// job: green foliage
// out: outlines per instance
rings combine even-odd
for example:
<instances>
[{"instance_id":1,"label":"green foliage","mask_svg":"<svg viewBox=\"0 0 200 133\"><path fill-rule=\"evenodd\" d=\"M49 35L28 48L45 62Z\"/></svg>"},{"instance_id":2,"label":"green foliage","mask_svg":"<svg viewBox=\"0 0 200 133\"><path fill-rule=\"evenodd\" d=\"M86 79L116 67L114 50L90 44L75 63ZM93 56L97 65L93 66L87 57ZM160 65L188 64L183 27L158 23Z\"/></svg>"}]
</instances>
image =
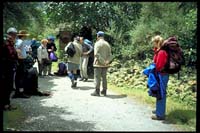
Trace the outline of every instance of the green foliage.
<instances>
[{"instance_id":1,"label":"green foliage","mask_svg":"<svg viewBox=\"0 0 200 133\"><path fill-rule=\"evenodd\" d=\"M186 60L186 61L191 59L188 58L190 58L195 61L196 61L196 55L197 37L196 32L197 34L197 9L195 6L196 3L191 2L187 3L175 2L145 2L147 3L143 3L143 6L141 12L141 16L139 20L137 20L141 23L137 23L136 27L130 31L131 41L132 39L132 45L137 46L138 46L137 49L143 48L143 46L149 45L149 48L153 47L151 43L151 38L156 35L160 34L164 39L166 39L170 36L176 36L178 39L179 43L183 49L185 54ZM192 48L192 52L191 56L187 56L190 54L189 53L190 48Z\"/></svg>"},{"instance_id":2,"label":"green foliage","mask_svg":"<svg viewBox=\"0 0 200 133\"><path fill-rule=\"evenodd\" d=\"M71 22L72 27L74 27L74 29L82 27L84 25L88 25L92 27L93 29L98 30L105 30L106 28L110 28L114 21L115 24L116 22L116 26L119 27L125 31L130 28L130 24L129 26L130 21L136 22L134 21L139 17L139 13L141 6L142 5L138 3L122 2L78 2L80 3L74 2L57 2L59 3L51 2L47 2L45 8L49 19L48 21L50 22L57 23L57 24L66 22Z\"/></svg>"},{"instance_id":3,"label":"green foliage","mask_svg":"<svg viewBox=\"0 0 200 133\"><path fill-rule=\"evenodd\" d=\"M27 30L30 34L30 38L32 37L36 37L42 33L44 29L44 23L45 25L43 18L44 18L41 6L42 6L42 4L38 2L4 2L3 15L3 31L6 32L6 30L10 27L16 27L18 31L19 30Z\"/></svg>"},{"instance_id":4,"label":"green foliage","mask_svg":"<svg viewBox=\"0 0 200 133\"><path fill-rule=\"evenodd\" d=\"M194 66L197 59L197 2L11 2L3 2L3 31L5 32L8 27L15 26L18 30L25 29L32 35L29 37L34 37L40 40L47 37L49 35L57 35L60 28L64 28L73 32L80 32L80 29L84 26L88 26L92 28L93 36L96 36L96 31L100 30L105 31L106 35L105 37L111 45L115 59L112 63L113 67L109 69L110 74L108 76L109 82L113 83L117 86L121 86L124 90L133 91L139 90L146 93L146 85L145 87L146 78L141 75L141 71L152 62L153 55L151 39L154 36L160 34L165 40L170 36L176 36L180 45L184 52L186 63ZM176 76L171 76L168 88L168 94L171 100L184 105L184 106L193 108L196 104L196 92L190 91L196 89L196 78L194 69L192 67L188 77L188 68L183 67L181 81L177 80ZM187 114L182 121L194 125L194 121ZM58 40L55 41L58 48L57 55L63 60L63 52L58 45ZM179 111L175 111L168 116L171 120ZM54 63L53 67L56 71L57 63ZM174 120L181 119L181 116L177 116ZM122 87L126 84L129 87Z\"/></svg>"},{"instance_id":5,"label":"green foliage","mask_svg":"<svg viewBox=\"0 0 200 133\"><path fill-rule=\"evenodd\" d=\"M197 2L12 2L5 2L4 5L3 15L4 21L4 32L9 26L16 25L17 29L26 29L31 32L31 37L35 37L41 39L50 34L56 35L60 27L69 27L72 32L79 32L82 26L87 25L93 29L93 35L98 30L103 30L108 34L111 39L112 50L116 58L122 58L131 59L129 58L139 59L141 54L145 53L146 58L150 58L152 56L150 50L152 48L151 39L155 34L161 34L165 38L174 35L178 38L180 44L183 49L186 56L186 61L196 61L197 32L196 28L197 24Z\"/></svg>"}]
</instances>

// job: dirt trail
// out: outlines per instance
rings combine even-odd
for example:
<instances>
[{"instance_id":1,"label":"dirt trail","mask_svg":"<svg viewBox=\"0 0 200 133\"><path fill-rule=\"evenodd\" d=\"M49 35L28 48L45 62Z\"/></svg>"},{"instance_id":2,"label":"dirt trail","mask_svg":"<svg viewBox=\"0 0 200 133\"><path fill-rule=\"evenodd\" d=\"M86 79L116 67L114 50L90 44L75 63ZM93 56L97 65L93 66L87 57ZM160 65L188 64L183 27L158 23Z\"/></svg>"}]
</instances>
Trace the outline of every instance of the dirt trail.
<instances>
[{"instance_id":1,"label":"dirt trail","mask_svg":"<svg viewBox=\"0 0 200 133\"><path fill-rule=\"evenodd\" d=\"M28 99L13 99L12 102L19 105L24 111L27 116L24 121L18 123L17 127L10 127L22 131L177 131L174 125L170 124L160 121L151 120L151 115L152 108L145 105L142 105L124 95L114 93L110 90L108 90L108 94L105 98L104 96L96 97L90 95L94 90L94 86L93 79L91 79L87 82L81 82L79 81L76 89L73 89L69 86L71 85L70 81L68 77L59 77L53 76L51 77L39 78L39 85L41 91L52 91L52 97L43 97L33 96Z\"/></svg>"}]
</instances>

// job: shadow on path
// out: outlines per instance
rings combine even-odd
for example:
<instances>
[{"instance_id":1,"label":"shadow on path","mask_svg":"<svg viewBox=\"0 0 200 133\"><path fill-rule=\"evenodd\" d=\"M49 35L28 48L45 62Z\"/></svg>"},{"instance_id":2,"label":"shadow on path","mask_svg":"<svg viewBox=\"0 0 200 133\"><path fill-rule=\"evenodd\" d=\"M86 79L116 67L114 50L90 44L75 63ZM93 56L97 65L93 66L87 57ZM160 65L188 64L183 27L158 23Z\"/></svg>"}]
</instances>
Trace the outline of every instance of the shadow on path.
<instances>
[{"instance_id":1,"label":"shadow on path","mask_svg":"<svg viewBox=\"0 0 200 133\"><path fill-rule=\"evenodd\" d=\"M79 86L81 87L77 87L81 90L88 90L93 89L94 91L94 87L84 86Z\"/></svg>"},{"instance_id":2,"label":"shadow on path","mask_svg":"<svg viewBox=\"0 0 200 133\"><path fill-rule=\"evenodd\" d=\"M12 124L10 124L3 129L6 131L90 131L95 130L95 123L87 121L81 121L77 119L73 119L74 114L73 113L68 111L68 107L61 107L56 104L56 102L54 103L48 103L47 101L53 97L49 96L31 96L30 98L26 99L24 99L18 98L11 101L19 107L15 112L23 112L20 114L24 114L24 115L23 119L16 119L14 122L13 119L9 119ZM58 85L54 83L54 79L60 77L56 77L52 77L38 78L39 86L40 86L39 90L42 91L48 91L52 93L53 96L54 94L57 90L51 89L56 86ZM16 113L12 115L14 117L13 115L17 115L20 113ZM9 117L10 113L8 112Z\"/></svg>"},{"instance_id":3,"label":"shadow on path","mask_svg":"<svg viewBox=\"0 0 200 133\"><path fill-rule=\"evenodd\" d=\"M128 96L125 94L117 95L107 94L106 97L109 98L113 99L124 98Z\"/></svg>"},{"instance_id":4,"label":"shadow on path","mask_svg":"<svg viewBox=\"0 0 200 133\"><path fill-rule=\"evenodd\" d=\"M8 131L12 131L8 129L11 129L14 131L90 131L95 130L95 123L90 122L86 121L80 121L76 119L71 119L74 114L71 112L67 111L69 107L60 107L55 105L53 106L49 106L45 101L52 97L43 97L33 96L29 99L16 99L15 102L18 106L19 104L20 109L24 112L25 116L24 118L14 122L18 124L16 124L11 127L4 127L5 129L3 130Z\"/></svg>"}]
</instances>

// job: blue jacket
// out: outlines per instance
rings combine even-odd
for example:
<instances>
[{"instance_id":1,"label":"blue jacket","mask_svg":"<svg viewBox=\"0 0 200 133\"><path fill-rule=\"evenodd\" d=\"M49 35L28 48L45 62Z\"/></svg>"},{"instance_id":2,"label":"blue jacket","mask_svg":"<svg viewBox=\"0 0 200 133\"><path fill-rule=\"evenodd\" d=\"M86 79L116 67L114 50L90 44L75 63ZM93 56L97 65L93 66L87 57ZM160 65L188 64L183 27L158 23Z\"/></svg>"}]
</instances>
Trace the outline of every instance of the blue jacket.
<instances>
[{"instance_id":1,"label":"blue jacket","mask_svg":"<svg viewBox=\"0 0 200 133\"><path fill-rule=\"evenodd\" d=\"M162 99L165 93L165 89L162 82L162 78L160 73L155 71L156 66L153 62L152 64L149 64L151 65L143 70L143 75L144 73L147 77L148 75L147 86L150 89L148 90L149 96L155 97L159 99Z\"/></svg>"}]
</instances>

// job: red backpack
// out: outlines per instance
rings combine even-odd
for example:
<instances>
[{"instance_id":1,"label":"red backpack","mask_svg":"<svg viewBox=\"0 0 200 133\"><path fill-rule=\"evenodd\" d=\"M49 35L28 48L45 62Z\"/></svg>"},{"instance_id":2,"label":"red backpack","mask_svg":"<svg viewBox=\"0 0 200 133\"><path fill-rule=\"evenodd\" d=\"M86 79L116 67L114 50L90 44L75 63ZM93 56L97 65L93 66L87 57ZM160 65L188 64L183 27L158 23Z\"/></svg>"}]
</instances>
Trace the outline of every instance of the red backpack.
<instances>
[{"instance_id":1,"label":"red backpack","mask_svg":"<svg viewBox=\"0 0 200 133\"><path fill-rule=\"evenodd\" d=\"M181 69L181 65L185 64L184 63L184 57L183 52L177 41L178 40L174 37L169 37L164 43L162 48L161 49L165 50L167 52L168 56L167 62L164 67L162 71L170 74L178 73Z\"/></svg>"}]
</instances>

